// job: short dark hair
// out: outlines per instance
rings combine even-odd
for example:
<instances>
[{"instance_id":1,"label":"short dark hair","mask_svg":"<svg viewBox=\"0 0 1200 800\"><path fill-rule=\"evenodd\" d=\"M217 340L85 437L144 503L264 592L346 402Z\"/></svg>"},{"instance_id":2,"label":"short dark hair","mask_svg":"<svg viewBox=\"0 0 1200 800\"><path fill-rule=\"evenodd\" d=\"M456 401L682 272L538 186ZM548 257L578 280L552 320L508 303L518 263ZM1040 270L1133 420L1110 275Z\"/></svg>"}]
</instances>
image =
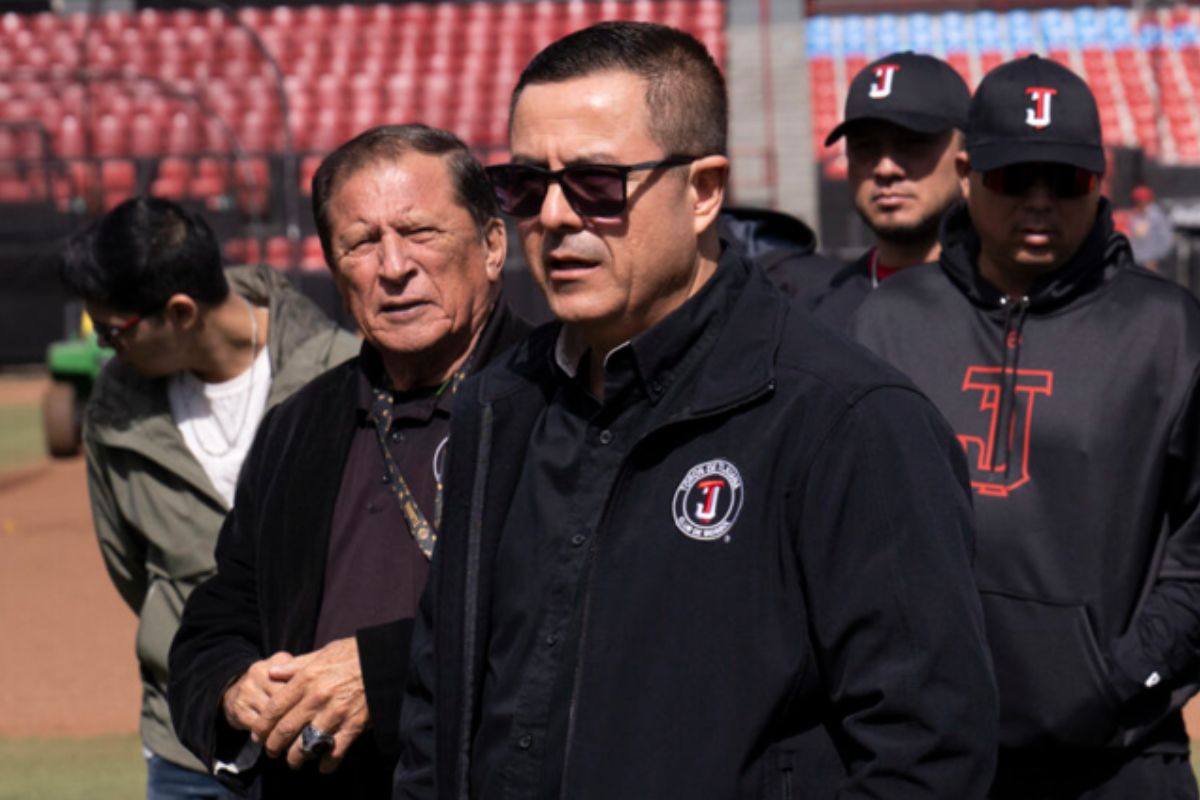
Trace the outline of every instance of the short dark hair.
<instances>
[{"instance_id":1,"label":"short dark hair","mask_svg":"<svg viewBox=\"0 0 1200 800\"><path fill-rule=\"evenodd\" d=\"M312 179L312 204L315 223L327 264L334 266L328 206L333 193L343 183L361 169L385 161L395 161L412 151L443 157L452 180L459 204L469 212L481 239L485 236L489 223L500 215L494 192L482 166L458 137L447 131L415 123L411 124L378 126L367 130L342 145L324 159Z\"/></svg>"},{"instance_id":2,"label":"short dark hair","mask_svg":"<svg viewBox=\"0 0 1200 800\"><path fill-rule=\"evenodd\" d=\"M650 136L670 155L697 155L726 154L728 103L725 82L720 70L704 45L686 32L659 24L627 21L607 21L572 33L550 44L536 55L521 73L510 103L510 127L513 112L524 89L529 85L560 82L609 70L624 70L636 74L647 82L646 102Z\"/></svg>"},{"instance_id":3,"label":"short dark hair","mask_svg":"<svg viewBox=\"0 0 1200 800\"><path fill-rule=\"evenodd\" d=\"M165 199L141 196L124 201L91 225L68 240L59 260L59 277L69 291L89 301L99 302L121 312L148 314L160 310L174 293L182 293L203 304L216 304L226 300L230 290L223 270L220 249L213 231L203 217Z\"/></svg>"}]
</instances>

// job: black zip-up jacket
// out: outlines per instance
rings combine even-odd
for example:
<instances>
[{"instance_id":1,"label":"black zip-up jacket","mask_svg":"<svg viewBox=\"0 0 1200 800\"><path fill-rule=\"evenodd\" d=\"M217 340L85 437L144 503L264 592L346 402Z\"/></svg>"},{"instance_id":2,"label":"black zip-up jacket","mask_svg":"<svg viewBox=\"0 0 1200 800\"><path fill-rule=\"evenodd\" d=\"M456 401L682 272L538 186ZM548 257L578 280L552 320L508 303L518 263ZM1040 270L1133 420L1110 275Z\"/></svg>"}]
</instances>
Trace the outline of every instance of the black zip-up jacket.
<instances>
[{"instance_id":1,"label":"black zip-up jacket","mask_svg":"<svg viewBox=\"0 0 1200 800\"><path fill-rule=\"evenodd\" d=\"M667 373L643 378L662 393L649 413L656 421L612 473L606 512L588 536L573 528L546 532L549 569L580 568L574 623L554 646L574 655L561 679L570 681L568 735L548 738L544 729L514 730L507 746L515 759L553 760L559 781L509 783L506 796L605 800L651 798L978 798L984 795L994 768L996 702L978 598L970 573L970 507L961 450L935 408L898 373L796 309L758 270L727 248L709 287L718 302L698 294L673 313L692 316L702 358L686 359L691 347L665 360ZM461 389L453 420L452 446L448 461L446 516L414 637L395 797L478 798L479 787L469 786L491 630L497 550L532 432L564 378L552 363L559 327L552 323ZM724 535L708 542L684 536L672 502L691 469L718 459L735 466L741 480L740 511Z\"/></svg>"},{"instance_id":2,"label":"black zip-up jacket","mask_svg":"<svg viewBox=\"0 0 1200 800\"><path fill-rule=\"evenodd\" d=\"M355 431L361 355L317 377L265 416L241 471L235 502L222 527L215 550L217 573L191 593L170 652L169 702L172 720L181 741L212 770L217 760L234 761L249 735L232 729L225 720L221 705L225 690L255 662L281 650L296 654L312 652L321 607L331 530L340 487ZM397 735L413 620L400 619L360 629L356 635L371 726L352 743L337 771L319 775L314 761L295 771L283 760L261 755L252 768L235 775L223 770L218 777L237 791L256 798L349 798L367 800L387 795L399 747ZM500 297L478 346L479 367L525 336L530 326L510 312Z\"/></svg>"},{"instance_id":3,"label":"black zip-up jacket","mask_svg":"<svg viewBox=\"0 0 1200 800\"><path fill-rule=\"evenodd\" d=\"M976 567L1001 699L1001 746L1015 749L1120 748L1187 753L1179 708L1197 687L1200 639L1200 421L1197 375L1200 362L1200 306L1187 291L1134 265L1126 238L1114 232L1106 201L1091 232L1073 259L1034 285L1026 298L1010 302L978 275L979 242L963 205L943 220L941 262L895 275L865 301L854 320L856 337L909 375L945 414L965 449L971 471L979 539Z\"/></svg>"}]
</instances>

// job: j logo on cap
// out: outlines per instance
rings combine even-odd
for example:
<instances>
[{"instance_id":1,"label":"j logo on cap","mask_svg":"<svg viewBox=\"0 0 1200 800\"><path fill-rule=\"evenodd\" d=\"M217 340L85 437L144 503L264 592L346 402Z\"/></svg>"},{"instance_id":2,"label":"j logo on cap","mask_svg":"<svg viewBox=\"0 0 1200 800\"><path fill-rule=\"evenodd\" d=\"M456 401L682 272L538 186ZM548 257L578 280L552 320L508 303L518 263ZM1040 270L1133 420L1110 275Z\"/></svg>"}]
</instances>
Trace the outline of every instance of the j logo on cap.
<instances>
[{"instance_id":1,"label":"j logo on cap","mask_svg":"<svg viewBox=\"0 0 1200 800\"><path fill-rule=\"evenodd\" d=\"M894 74L899 70L899 65L893 64L881 64L874 69L875 81L872 82L869 88L869 97L873 99L882 99L887 97L891 94Z\"/></svg>"},{"instance_id":2,"label":"j logo on cap","mask_svg":"<svg viewBox=\"0 0 1200 800\"><path fill-rule=\"evenodd\" d=\"M1093 93L1085 82L1068 68L1051 60L1032 55L997 66L984 77L971 100L966 131L966 148L972 171L985 172L1012 165L1036 163L1070 165L1097 176L1104 175L1106 163L1099 113ZM1071 178L1063 178L1063 196L1072 195L1078 188Z\"/></svg>"},{"instance_id":3,"label":"j logo on cap","mask_svg":"<svg viewBox=\"0 0 1200 800\"><path fill-rule=\"evenodd\" d=\"M935 57L907 51L886 55L866 65L854 76L846 96L844 120L830 132L825 141L826 146L832 145L846 134L849 128L865 121L883 121L920 134L934 134L965 126L970 97L970 92L965 82L949 64ZM896 74L902 70L906 75L902 80L896 80Z\"/></svg>"},{"instance_id":4,"label":"j logo on cap","mask_svg":"<svg viewBox=\"0 0 1200 800\"><path fill-rule=\"evenodd\" d=\"M1058 93L1055 89L1046 87L1028 87L1025 91L1026 95L1030 97L1034 103L1033 107L1026 108L1026 125L1039 129L1049 127L1051 120L1051 98Z\"/></svg>"}]
</instances>

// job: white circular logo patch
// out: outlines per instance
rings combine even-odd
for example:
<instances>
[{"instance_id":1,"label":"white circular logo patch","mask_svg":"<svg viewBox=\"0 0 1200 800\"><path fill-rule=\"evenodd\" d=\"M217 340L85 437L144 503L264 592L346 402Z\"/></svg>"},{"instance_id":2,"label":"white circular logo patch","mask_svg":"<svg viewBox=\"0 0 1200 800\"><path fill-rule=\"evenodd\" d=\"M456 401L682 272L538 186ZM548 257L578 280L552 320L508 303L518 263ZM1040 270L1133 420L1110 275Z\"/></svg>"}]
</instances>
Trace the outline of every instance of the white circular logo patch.
<instances>
[{"instance_id":1,"label":"white circular logo patch","mask_svg":"<svg viewBox=\"0 0 1200 800\"><path fill-rule=\"evenodd\" d=\"M448 444L448 435L441 440L435 451L432 464L433 473L436 481L440 483L442 480L444 470L447 444Z\"/></svg>"},{"instance_id":2,"label":"white circular logo patch","mask_svg":"<svg viewBox=\"0 0 1200 800\"><path fill-rule=\"evenodd\" d=\"M743 483L739 472L733 464L723 459L716 459L698 464L688 471L676 490L673 501L673 518L678 529L690 538L702 541L713 541L721 538L731 529L740 511L743 498Z\"/></svg>"}]
</instances>

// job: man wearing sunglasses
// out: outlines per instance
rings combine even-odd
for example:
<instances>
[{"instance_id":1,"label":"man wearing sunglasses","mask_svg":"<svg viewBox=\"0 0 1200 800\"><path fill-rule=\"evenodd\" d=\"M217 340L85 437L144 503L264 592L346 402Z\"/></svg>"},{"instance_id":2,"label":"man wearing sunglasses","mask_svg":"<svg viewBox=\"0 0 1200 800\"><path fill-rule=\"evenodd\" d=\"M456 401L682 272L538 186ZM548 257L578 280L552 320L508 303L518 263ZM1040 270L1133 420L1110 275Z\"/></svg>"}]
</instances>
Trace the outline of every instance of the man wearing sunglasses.
<instances>
[{"instance_id":1,"label":"man wearing sunglasses","mask_svg":"<svg viewBox=\"0 0 1200 800\"><path fill-rule=\"evenodd\" d=\"M969 505L961 454L937 412L898 374L811 319L717 234L726 177L726 94L720 72L702 44L681 31L645 23L609 22L568 35L534 57L514 89L510 126L511 163L489 169L503 210L514 217L530 267L557 318L461 389L448 463L446 520L413 642L413 669L402 717L404 746L396 796L437 797L714 798L773 796L979 798L987 787L994 755L994 693L970 567Z\"/></svg>"},{"instance_id":2,"label":"man wearing sunglasses","mask_svg":"<svg viewBox=\"0 0 1200 800\"><path fill-rule=\"evenodd\" d=\"M984 78L970 106L966 154L958 161L966 204L952 210L943 226L940 262L898 275L864 302L853 325L858 338L911 376L947 416L968 456L980 534L976 567L1000 695L1000 755L994 798L1142 798L1197 797L1180 707L1197 688L1200 661L1200 308L1190 293L1135 265L1127 239L1113 230L1110 206L1098 189L1105 164L1097 105L1088 86L1064 66L1032 56L999 66Z\"/></svg>"},{"instance_id":3,"label":"man wearing sunglasses","mask_svg":"<svg viewBox=\"0 0 1200 800\"><path fill-rule=\"evenodd\" d=\"M236 478L263 414L311 378L352 355L357 343L271 269L243 267L222 270L219 244L204 219L169 201L144 197L125 201L68 243L61 262L61 276L68 289L83 298L101 343L114 349L116 357L103 369L85 412L84 439L93 519L105 564L119 593L139 618L137 653L143 685L141 735L148 758L148 798L222 797L223 789L174 735L167 706L168 649L187 596L214 569L213 550L221 523L232 502Z\"/></svg>"},{"instance_id":4,"label":"man wearing sunglasses","mask_svg":"<svg viewBox=\"0 0 1200 800\"><path fill-rule=\"evenodd\" d=\"M943 213L962 196L956 169L956 156L961 152L970 92L962 78L949 64L933 56L904 52L888 55L866 66L851 82L845 104L845 120L827 136L826 147L845 137L849 187L854 207L874 236L874 244L863 256L834 275L816 302L814 312L820 320L844 329L862 301L881 281L905 268L935 261L939 253L938 228Z\"/></svg>"}]
</instances>

